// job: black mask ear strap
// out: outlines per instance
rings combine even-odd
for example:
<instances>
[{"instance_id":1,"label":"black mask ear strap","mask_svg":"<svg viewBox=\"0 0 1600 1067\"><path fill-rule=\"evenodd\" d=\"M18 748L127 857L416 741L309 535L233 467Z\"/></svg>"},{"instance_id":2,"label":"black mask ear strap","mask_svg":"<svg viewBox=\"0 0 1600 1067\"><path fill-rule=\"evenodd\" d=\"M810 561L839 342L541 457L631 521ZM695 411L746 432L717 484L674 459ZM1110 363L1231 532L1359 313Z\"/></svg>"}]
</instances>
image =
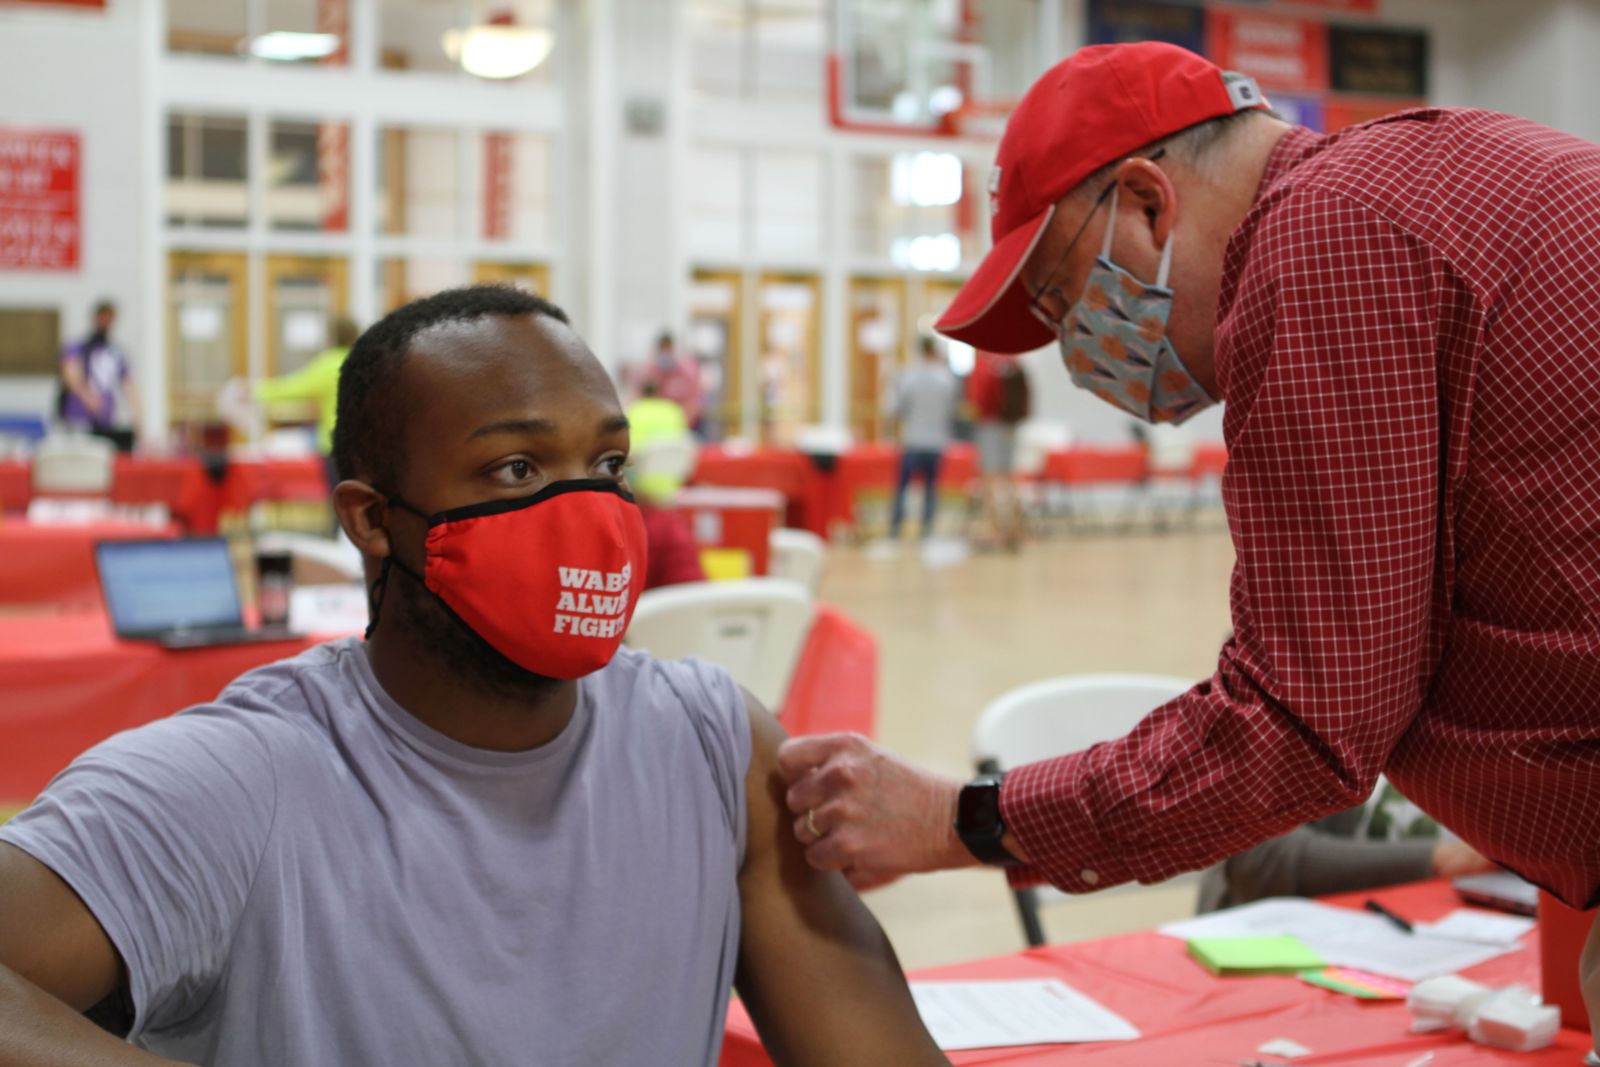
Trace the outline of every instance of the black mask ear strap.
<instances>
[{"instance_id":1,"label":"black mask ear strap","mask_svg":"<svg viewBox=\"0 0 1600 1067\"><path fill-rule=\"evenodd\" d=\"M392 557L385 557L381 563L379 576L373 584L369 591L369 623L364 634L364 638L369 641L378 624L382 603L393 561Z\"/></svg>"},{"instance_id":2,"label":"black mask ear strap","mask_svg":"<svg viewBox=\"0 0 1600 1067\"><path fill-rule=\"evenodd\" d=\"M370 639L377 625L391 570L397 569L426 587L425 578L391 554L383 559L378 577L369 591L369 623L364 635L365 639ZM388 504L416 515L426 521L430 517L397 495L386 495L385 499Z\"/></svg>"}]
</instances>

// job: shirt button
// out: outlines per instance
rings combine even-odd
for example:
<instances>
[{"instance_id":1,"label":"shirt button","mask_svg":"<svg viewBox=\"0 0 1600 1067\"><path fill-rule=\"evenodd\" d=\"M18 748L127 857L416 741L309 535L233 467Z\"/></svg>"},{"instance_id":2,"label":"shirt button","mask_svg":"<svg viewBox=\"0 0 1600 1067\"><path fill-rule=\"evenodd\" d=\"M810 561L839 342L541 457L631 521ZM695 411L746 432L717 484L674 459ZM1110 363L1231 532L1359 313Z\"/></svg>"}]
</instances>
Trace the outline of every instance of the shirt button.
<instances>
[{"instance_id":1,"label":"shirt button","mask_svg":"<svg viewBox=\"0 0 1600 1067\"><path fill-rule=\"evenodd\" d=\"M1091 886L1097 885L1100 879L1098 872L1093 869L1085 868L1080 873L1080 879L1086 884Z\"/></svg>"}]
</instances>

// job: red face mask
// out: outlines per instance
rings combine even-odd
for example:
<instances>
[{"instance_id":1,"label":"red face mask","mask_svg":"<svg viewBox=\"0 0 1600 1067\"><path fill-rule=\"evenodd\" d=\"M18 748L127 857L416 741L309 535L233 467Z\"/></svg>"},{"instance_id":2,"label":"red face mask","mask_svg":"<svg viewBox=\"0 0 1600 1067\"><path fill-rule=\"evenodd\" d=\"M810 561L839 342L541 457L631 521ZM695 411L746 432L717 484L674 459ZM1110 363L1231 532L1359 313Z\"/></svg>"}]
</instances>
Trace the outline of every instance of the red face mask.
<instances>
[{"instance_id":1,"label":"red face mask","mask_svg":"<svg viewBox=\"0 0 1600 1067\"><path fill-rule=\"evenodd\" d=\"M428 515L395 497L389 502L428 520L424 574L418 576L392 556L387 559L422 582L456 618L511 661L531 672L550 678L575 679L605 667L614 657L633 614L646 566L646 535L642 516L632 496L618 483L600 479L556 482L529 497L476 504Z\"/></svg>"}]
</instances>

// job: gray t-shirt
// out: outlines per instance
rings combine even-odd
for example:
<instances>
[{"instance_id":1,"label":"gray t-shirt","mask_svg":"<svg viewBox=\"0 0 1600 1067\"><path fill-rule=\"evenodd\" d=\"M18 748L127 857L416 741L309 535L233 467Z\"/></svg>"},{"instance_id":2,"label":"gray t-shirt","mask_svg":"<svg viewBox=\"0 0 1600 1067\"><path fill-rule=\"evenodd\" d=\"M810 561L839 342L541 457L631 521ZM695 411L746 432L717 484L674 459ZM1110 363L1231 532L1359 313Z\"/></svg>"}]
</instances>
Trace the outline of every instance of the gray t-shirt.
<instances>
[{"instance_id":1,"label":"gray t-shirt","mask_svg":"<svg viewBox=\"0 0 1600 1067\"><path fill-rule=\"evenodd\" d=\"M57 872L88 905L128 965L134 1043L172 1059L231 1067L278 1065L713 1065L717 1060L739 941L740 905L736 882L747 834L744 780L752 748L743 696L724 670L698 662L666 663L624 648L611 666L583 680L573 722L551 743L524 753L489 752L454 742L403 711L378 685L359 642L351 638L245 674L210 704L113 737L80 757L0 835Z\"/></svg>"},{"instance_id":2,"label":"gray t-shirt","mask_svg":"<svg viewBox=\"0 0 1600 1067\"><path fill-rule=\"evenodd\" d=\"M922 361L903 372L896 382L892 411L902 422L901 441L904 448L925 451L941 451L950 441L959 392L957 380L944 364Z\"/></svg>"}]
</instances>

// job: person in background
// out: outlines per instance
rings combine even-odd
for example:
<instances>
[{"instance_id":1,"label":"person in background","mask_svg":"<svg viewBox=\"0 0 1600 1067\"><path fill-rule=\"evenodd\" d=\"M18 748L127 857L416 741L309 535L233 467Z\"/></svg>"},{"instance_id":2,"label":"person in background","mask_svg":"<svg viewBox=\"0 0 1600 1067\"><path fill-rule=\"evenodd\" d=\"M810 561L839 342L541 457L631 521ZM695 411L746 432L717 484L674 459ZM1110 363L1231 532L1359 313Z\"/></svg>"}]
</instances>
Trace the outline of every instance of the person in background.
<instances>
[{"instance_id":1,"label":"person in background","mask_svg":"<svg viewBox=\"0 0 1600 1067\"><path fill-rule=\"evenodd\" d=\"M136 429L141 419L140 397L127 354L110 338L118 314L115 306L110 300L102 300L93 308L93 330L86 338L63 349L60 362L61 388L58 411L64 425L72 432L88 433L110 440L122 452L132 452L136 438Z\"/></svg>"},{"instance_id":2,"label":"person in background","mask_svg":"<svg viewBox=\"0 0 1600 1067\"><path fill-rule=\"evenodd\" d=\"M891 413L899 422L902 452L892 513L890 533L891 542L899 539L905 515L906 493L913 478L920 480L924 488L921 537L925 539L932 533L937 505L939 472L944 451L952 437L952 426L959 395L959 386L934 338L926 335L919 340L920 361L901 374L895 384L891 399Z\"/></svg>"},{"instance_id":3,"label":"person in background","mask_svg":"<svg viewBox=\"0 0 1600 1067\"><path fill-rule=\"evenodd\" d=\"M1441 826L1381 777L1368 802L1335 814L1258 845L1207 870L1202 880L1196 910L1202 913L1278 896L1316 897L1385 887L1433 878L1449 878L1492 871L1497 867L1467 844L1442 834Z\"/></svg>"},{"instance_id":4,"label":"person in background","mask_svg":"<svg viewBox=\"0 0 1600 1067\"><path fill-rule=\"evenodd\" d=\"M979 547L1001 547L1008 551L1018 551L1022 538L1022 511L1015 478L1016 439L1018 427L1031 414L1031 390L1026 370L1017 358L979 350L972 372L967 381L967 401L973 413L975 437L981 477L983 515L993 541Z\"/></svg>"},{"instance_id":5,"label":"person in background","mask_svg":"<svg viewBox=\"0 0 1600 1067\"><path fill-rule=\"evenodd\" d=\"M699 549L686 518L671 506L684 481L683 473L651 462L652 453L663 446L671 448L693 441L684 409L679 403L660 396L656 383L647 381L642 388L643 395L627 408L635 467L628 475L644 518L648 550L644 590L706 580Z\"/></svg>"},{"instance_id":6,"label":"person in background","mask_svg":"<svg viewBox=\"0 0 1600 1067\"><path fill-rule=\"evenodd\" d=\"M287 402L312 402L317 408L317 448L327 461L329 488L338 483L332 461L333 432L336 419L337 395L340 371L351 348L359 337L361 331L354 321L342 316L333 325L333 345L314 356L300 370L256 383L252 392L256 401L268 405Z\"/></svg>"},{"instance_id":7,"label":"person in background","mask_svg":"<svg viewBox=\"0 0 1600 1067\"><path fill-rule=\"evenodd\" d=\"M681 405L690 429L697 427L701 416L702 388L700 369L696 360L692 356L677 350L672 332L664 331L658 336L654 351L638 380L639 395L644 396L646 387L654 385L654 395Z\"/></svg>"}]
</instances>

